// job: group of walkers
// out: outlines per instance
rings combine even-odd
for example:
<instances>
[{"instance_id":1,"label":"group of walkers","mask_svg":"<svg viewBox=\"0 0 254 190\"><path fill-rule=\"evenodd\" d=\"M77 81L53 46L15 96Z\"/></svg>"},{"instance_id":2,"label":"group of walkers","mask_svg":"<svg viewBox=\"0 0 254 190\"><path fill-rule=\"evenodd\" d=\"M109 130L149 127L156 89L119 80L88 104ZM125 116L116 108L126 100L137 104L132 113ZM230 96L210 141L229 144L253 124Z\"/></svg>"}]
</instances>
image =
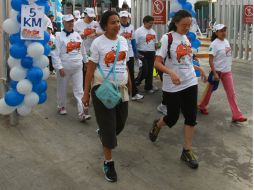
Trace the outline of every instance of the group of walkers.
<instances>
[{"instance_id":1,"label":"group of walkers","mask_svg":"<svg viewBox=\"0 0 254 190\"><path fill-rule=\"evenodd\" d=\"M130 21L130 13L126 11L116 12L108 10L101 16L100 23L94 20L96 16L93 8L85 8L83 19L75 18L70 14L63 16L64 30L56 33L51 54L53 65L56 71L57 85L57 102L59 114L63 115L67 114L66 105L66 94L68 81L71 80L73 93L77 103L79 121L85 121L91 119L89 112L90 102L92 102L98 127L97 131L103 147L104 158L103 169L106 179L111 182L117 181L117 176L111 151L117 146L117 136L123 131L128 115L128 103L129 99L136 101L145 98L138 91L139 85L145 80L144 90L148 93L153 93L158 88L153 85L153 72L154 66L162 75L163 103L167 108L164 116L154 121L148 134L151 141L155 142L163 126L173 127L177 122L181 111L184 117L184 140L181 158L188 166L194 169L198 169L198 162L192 150L192 145L198 109L202 114L208 114L207 108L212 92L217 89L220 79L225 89L232 113L232 122L243 122L247 120L243 115L237 105L231 70L232 59L230 46L226 38L226 26L222 24L215 25L211 46L209 50L209 62L211 69L208 79L208 84L200 103L198 103L198 79L195 74L195 69L200 71L202 80L206 81L207 77L203 69L193 65L193 55L190 41L186 35L192 25L192 16L187 11L181 10L176 13L169 26L169 33L163 35L159 42L156 33L152 28L155 19L150 15L143 17L143 26L135 30ZM142 60L142 65L135 79L134 62L138 59Z\"/></svg>"}]
</instances>

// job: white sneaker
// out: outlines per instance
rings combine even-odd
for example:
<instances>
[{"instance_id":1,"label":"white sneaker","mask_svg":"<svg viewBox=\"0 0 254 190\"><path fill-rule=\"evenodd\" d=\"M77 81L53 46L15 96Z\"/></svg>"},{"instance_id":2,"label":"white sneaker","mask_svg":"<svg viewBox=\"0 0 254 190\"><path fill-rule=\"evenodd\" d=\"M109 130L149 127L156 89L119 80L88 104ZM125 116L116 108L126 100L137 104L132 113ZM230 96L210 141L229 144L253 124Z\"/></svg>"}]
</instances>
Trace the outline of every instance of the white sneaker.
<instances>
[{"instance_id":1,"label":"white sneaker","mask_svg":"<svg viewBox=\"0 0 254 190\"><path fill-rule=\"evenodd\" d=\"M144 96L139 94L136 94L136 95L132 97L132 99L133 101L140 100L144 98Z\"/></svg>"},{"instance_id":2,"label":"white sneaker","mask_svg":"<svg viewBox=\"0 0 254 190\"><path fill-rule=\"evenodd\" d=\"M158 91L159 89L157 86L153 85L153 89L154 91Z\"/></svg>"},{"instance_id":3,"label":"white sneaker","mask_svg":"<svg viewBox=\"0 0 254 190\"><path fill-rule=\"evenodd\" d=\"M167 115L167 107L161 103L157 108L158 111L164 115Z\"/></svg>"},{"instance_id":4,"label":"white sneaker","mask_svg":"<svg viewBox=\"0 0 254 190\"><path fill-rule=\"evenodd\" d=\"M145 91L150 94L152 94L156 92L152 89L150 90Z\"/></svg>"},{"instance_id":5,"label":"white sneaker","mask_svg":"<svg viewBox=\"0 0 254 190\"><path fill-rule=\"evenodd\" d=\"M83 122L91 119L91 115L83 113L80 113L78 117L81 123L82 122Z\"/></svg>"},{"instance_id":6,"label":"white sneaker","mask_svg":"<svg viewBox=\"0 0 254 190\"><path fill-rule=\"evenodd\" d=\"M67 113L66 109L64 108L66 107L58 107L57 110L58 108L57 112L61 115L66 115Z\"/></svg>"}]
</instances>

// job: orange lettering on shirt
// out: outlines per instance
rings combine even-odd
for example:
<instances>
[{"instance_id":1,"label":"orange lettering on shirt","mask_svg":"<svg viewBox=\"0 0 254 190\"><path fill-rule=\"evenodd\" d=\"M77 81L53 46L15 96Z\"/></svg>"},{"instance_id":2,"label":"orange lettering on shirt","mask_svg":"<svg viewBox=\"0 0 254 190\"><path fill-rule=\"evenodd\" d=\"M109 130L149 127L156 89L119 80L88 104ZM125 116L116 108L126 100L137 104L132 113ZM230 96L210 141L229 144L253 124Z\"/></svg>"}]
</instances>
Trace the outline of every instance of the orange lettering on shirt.
<instances>
[{"instance_id":1,"label":"orange lettering on shirt","mask_svg":"<svg viewBox=\"0 0 254 190\"><path fill-rule=\"evenodd\" d=\"M155 39L155 35L149 34L147 34L146 37L146 42L149 43L151 41Z\"/></svg>"},{"instance_id":2,"label":"orange lettering on shirt","mask_svg":"<svg viewBox=\"0 0 254 190\"><path fill-rule=\"evenodd\" d=\"M68 42L67 45L67 53L68 53L76 49L79 50L81 47L81 42Z\"/></svg>"},{"instance_id":3,"label":"orange lettering on shirt","mask_svg":"<svg viewBox=\"0 0 254 190\"><path fill-rule=\"evenodd\" d=\"M109 65L114 63L115 55L116 57L116 52L114 51L110 51L110 52L106 54L104 59L105 63L107 66L108 68L109 66ZM126 52L122 51L120 53L119 51L118 60L119 61L121 61L125 59L126 57Z\"/></svg>"},{"instance_id":4,"label":"orange lettering on shirt","mask_svg":"<svg viewBox=\"0 0 254 190\"><path fill-rule=\"evenodd\" d=\"M178 62L180 63L181 58L187 55L192 53L192 51L191 47L185 44L185 45L183 44L179 44L181 45L178 45L176 50L177 58Z\"/></svg>"}]
</instances>

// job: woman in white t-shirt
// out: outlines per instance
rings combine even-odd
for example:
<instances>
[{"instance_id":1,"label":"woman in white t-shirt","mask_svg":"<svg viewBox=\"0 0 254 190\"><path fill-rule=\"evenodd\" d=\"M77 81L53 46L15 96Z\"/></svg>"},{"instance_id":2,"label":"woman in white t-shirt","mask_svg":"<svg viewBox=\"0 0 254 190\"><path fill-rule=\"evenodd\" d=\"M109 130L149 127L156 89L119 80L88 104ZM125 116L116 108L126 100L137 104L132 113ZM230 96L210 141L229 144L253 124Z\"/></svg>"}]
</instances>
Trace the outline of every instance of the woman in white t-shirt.
<instances>
[{"instance_id":1,"label":"woman in white t-shirt","mask_svg":"<svg viewBox=\"0 0 254 190\"><path fill-rule=\"evenodd\" d=\"M102 35L94 40L89 51L91 52L87 66L87 71L85 83L85 90L83 98L83 102L85 106L89 106L90 93L90 86L92 85L91 94L95 112L97 123L99 127L98 133L101 139L105 159L104 164L104 169L105 177L108 181L113 182L117 181L117 176L112 159L112 151L117 145L117 137L123 129L128 115L128 106L129 94L128 89L131 89L131 84L126 61L127 63L128 44L126 39L118 34L120 27L120 22L118 14L113 11L106 11L102 16L100 23L101 28L106 32ZM106 77L113 66L114 61L116 54L118 39L120 40L120 47L118 60L115 66L116 79L115 77L115 81L112 73L108 79L112 83L117 83L121 94L121 101L117 106L112 109L108 109L98 98L95 92L103 82L103 78L99 66Z\"/></svg>"},{"instance_id":2,"label":"woman in white t-shirt","mask_svg":"<svg viewBox=\"0 0 254 190\"><path fill-rule=\"evenodd\" d=\"M198 168L198 162L192 151L192 143L194 131L194 126L196 125L197 105L197 98L198 82L192 62L193 56L191 44L186 35L191 26L192 20L191 14L186 11L182 10L178 12L172 20L169 27L169 32L171 32L173 39L172 43L170 46L170 51L168 51L169 44L168 43L168 34L163 35L156 53L155 64L155 68L162 72L163 72L163 93L165 102L167 106L167 115L162 117L159 119L154 121L153 126L149 134L150 139L152 142L156 141L161 128L166 125L171 128L175 125L179 117L181 111L185 119L184 132L184 142L181 160L185 161L188 166L194 169ZM165 59L165 66L163 63Z\"/></svg>"},{"instance_id":3,"label":"woman in white t-shirt","mask_svg":"<svg viewBox=\"0 0 254 190\"><path fill-rule=\"evenodd\" d=\"M248 119L244 117L238 106L235 93L233 79L231 70L232 60L232 50L228 41L226 38L226 26L222 24L218 24L213 27L215 31L212 36L212 43L209 49L209 62L211 69L209 80L208 79L209 83L206 88L203 95L199 105L199 111L204 114L208 115L207 107L211 96L213 91L215 91L218 87L220 79L222 83L226 92L228 101L232 112L232 122L244 122Z\"/></svg>"}]
</instances>

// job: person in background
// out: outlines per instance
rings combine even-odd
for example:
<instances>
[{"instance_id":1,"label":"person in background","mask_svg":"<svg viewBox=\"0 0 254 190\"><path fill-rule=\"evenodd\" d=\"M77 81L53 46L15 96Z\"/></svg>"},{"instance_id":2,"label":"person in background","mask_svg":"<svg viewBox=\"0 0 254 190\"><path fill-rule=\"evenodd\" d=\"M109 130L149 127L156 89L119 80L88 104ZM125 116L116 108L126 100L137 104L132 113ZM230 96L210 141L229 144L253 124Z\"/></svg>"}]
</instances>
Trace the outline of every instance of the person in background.
<instances>
[{"instance_id":1,"label":"person in background","mask_svg":"<svg viewBox=\"0 0 254 190\"><path fill-rule=\"evenodd\" d=\"M114 162L112 156L112 151L117 145L117 136L123 131L128 115L128 108L129 92L131 89L131 81L128 72L127 62L128 44L127 40L123 37L118 35L120 27L120 22L118 14L113 11L107 11L101 16L100 26L105 32L104 34L94 40L90 49L91 53L87 67L86 82L83 99L82 99L85 106L89 106L90 94L90 86L92 86L91 94L96 118L99 129L98 133L100 137L103 147L104 159L103 170L107 181L113 182L117 182L117 174L115 170ZM100 100L96 95L96 90L100 87L104 80L102 76L102 72L106 77L112 68L116 54L118 41L120 45L118 60L115 65L115 78L112 72L108 79L110 83L117 84L120 92L121 92L121 101L113 109L108 109Z\"/></svg>"},{"instance_id":2,"label":"person in background","mask_svg":"<svg viewBox=\"0 0 254 190\"><path fill-rule=\"evenodd\" d=\"M53 27L52 34L55 35L55 33L56 33L58 29L57 24L54 19L54 16L55 15L51 14L48 16L51 22Z\"/></svg>"},{"instance_id":3,"label":"person in background","mask_svg":"<svg viewBox=\"0 0 254 190\"><path fill-rule=\"evenodd\" d=\"M127 63L131 79L132 85L132 100L139 100L144 98L144 96L139 94L136 86L134 80L134 73L135 75L134 66L134 56L137 57L136 42L134 35L135 30L133 25L129 24L129 12L125 11L121 11L119 14L120 18L120 22L121 24L119 34L125 38L128 42L129 51L128 52L129 61Z\"/></svg>"},{"instance_id":4,"label":"person in background","mask_svg":"<svg viewBox=\"0 0 254 190\"><path fill-rule=\"evenodd\" d=\"M158 43L157 36L156 32L152 29L154 23L154 19L152 16L148 15L143 18L143 26L142 26L135 31L135 35L138 53L144 57L142 59L141 57L142 64L142 68L141 66L140 71L135 81L136 85L139 86L143 80L144 78L145 80L145 90L149 93L154 93L155 90L159 90L154 86L153 85L153 72L155 55L155 51L157 48Z\"/></svg>"},{"instance_id":5,"label":"person in background","mask_svg":"<svg viewBox=\"0 0 254 190\"><path fill-rule=\"evenodd\" d=\"M50 36L50 40L49 40L48 44L50 47L51 51L48 57L49 61L49 67L50 73L51 75L55 75L55 71L52 63L52 51L56 48L55 43L55 36L52 34L53 30L52 25L49 25L47 28L47 32L48 32Z\"/></svg>"},{"instance_id":6,"label":"person in background","mask_svg":"<svg viewBox=\"0 0 254 190\"><path fill-rule=\"evenodd\" d=\"M56 48L52 52L52 59L53 65L57 72L57 103L58 113L62 115L67 114L66 107L66 97L68 81L72 79L72 87L74 96L77 102L78 113L78 117L80 121L84 121L90 119L91 117L89 114L85 113L84 107L81 99L83 95L83 88L82 81L83 83L82 65L83 67L82 61L83 59L82 54L85 54L80 51L85 51L85 49L82 49L82 38L78 33L73 30L74 22L74 18L72 14L68 14L63 16L63 22L64 28L61 32L56 34Z\"/></svg>"},{"instance_id":7,"label":"person in background","mask_svg":"<svg viewBox=\"0 0 254 190\"><path fill-rule=\"evenodd\" d=\"M84 11L84 19L81 19L76 22L74 26L74 31L78 32L83 40L83 43L82 43L86 50L85 54L82 56L84 57L83 64L83 86L85 83L86 65L86 57L89 56L89 52L91 45L95 38L102 34L103 32L100 27L98 22L93 20L96 17L95 12L93 8L86 8Z\"/></svg>"},{"instance_id":8,"label":"person in background","mask_svg":"<svg viewBox=\"0 0 254 190\"><path fill-rule=\"evenodd\" d=\"M73 10L74 20L75 18L74 24L75 26L75 23L81 19L80 11L79 10L75 10L74 12Z\"/></svg>"},{"instance_id":9,"label":"person in background","mask_svg":"<svg viewBox=\"0 0 254 190\"><path fill-rule=\"evenodd\" d=\"M209 62L211 69L209 82L205 90L202 98L200 102L198 107L200 112L206 115L208 115L207 107L213 91L215 91L218 87L220 79L227 95L228 102L231 109L232 115L232 122L244 122L248 119L243 115L238 106L234 85L231 68L232 62L232 50L228 41L226 38L226 31L227 27L223 24L218 24L214 26L214 31L212 35L212 42L209 49Z\"/></svg>"},{"instance_id":10,"label":"person in background","mask_svg":"<svg viewBox=\"0 0 254 190\"><path fill-rule=\"evenodd\" d=\"M198 80L195 73L194 67L197 69L193 64L193 56L191 44L186 35L190 28L192 21L192 17L190 13L184 10L181 10L176 13L171 22L169 28L169 32L171 32L173 40L169 48L168 40L169 35L165 33L162 37L160 43L161 44L156 53L155 65L156 69L163 72L163 82L164 100L167 106L167 115L155 120L149 133L149 137L152 142L155 142L161 129L166 125L171 128L177 123L181 111L185 119L184 126L184 139L183 148L181 156L181 160L185 162L190 168L197 169L199 165L195 155L192 150L192 145L194 133L194 129L196 124L198 87ZM205 75L201 77L205 79Z\"/></svg>"}]
</instances>

